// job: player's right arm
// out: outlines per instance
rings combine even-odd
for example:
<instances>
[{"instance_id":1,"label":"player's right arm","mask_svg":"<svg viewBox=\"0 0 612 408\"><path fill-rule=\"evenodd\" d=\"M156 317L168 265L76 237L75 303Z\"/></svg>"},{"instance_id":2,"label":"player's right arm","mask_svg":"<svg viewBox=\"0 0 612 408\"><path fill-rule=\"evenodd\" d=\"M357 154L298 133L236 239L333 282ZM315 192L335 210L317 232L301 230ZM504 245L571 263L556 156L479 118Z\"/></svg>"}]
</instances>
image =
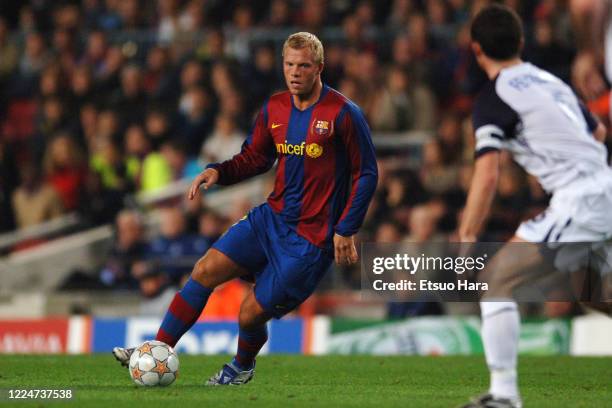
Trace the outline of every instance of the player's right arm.
<instances>
[{"instance_id":1,"label":"player's right arm","mask_svg":"<svg viewBox=\"0 0 612 408\"><path fill-rule=\"evenodd\" d=\"M269 170L273 165L276 159L276 152L273 139L267 127L267 115L268 103L266 103L258 114L251 132L242 146L241 151L230 159L220 163L209 164L205 170L194 179L189 191L189 198L192 199L196 195L201 184L206 189L214 184L227 185L231 185L263 173Z\"/></svg>"},{"instance_id":2,"label":"player's right arm","mask_svg":"<svg viewBox=\"0 0 612 408\"><path fill-rule=\"evenodd\" d=\"M459 229L459 237L462 242L476 242L479 233L489 213L496 191L499 174L499 151L492 150L476 158L474 172L468 195L467 201L463 213Z\"/></svg>"},{"instance_id":3,"label":"player's right arm","mask_svg":"<svg viewBox=\"0 0 612 408\"><path fill-rule=\"evenodd\" d=\"M505 141L513 137L519 120L518 114L497 94L495 80L486 84L476 99L474 104L472 118L476 141L475 148L475 168L458 232L461 242L475 242L488 216L496 191L499 174L500 152L504 147Z\"/></svg>"},{"instance_id":4,"label":"player's right arm","mask_svg":"<svg viewBox=\"0 0 612 408\"><path fill-rule=\"evenodd\" d=\"M219 177L219 173L216 169L212 168L206 168L203 172L196 176L191 185L188 193L188 197L191 201L195 197L201 185L204 189L208 189L211 186L217 183Z\"/></svg>"}]
</instances>

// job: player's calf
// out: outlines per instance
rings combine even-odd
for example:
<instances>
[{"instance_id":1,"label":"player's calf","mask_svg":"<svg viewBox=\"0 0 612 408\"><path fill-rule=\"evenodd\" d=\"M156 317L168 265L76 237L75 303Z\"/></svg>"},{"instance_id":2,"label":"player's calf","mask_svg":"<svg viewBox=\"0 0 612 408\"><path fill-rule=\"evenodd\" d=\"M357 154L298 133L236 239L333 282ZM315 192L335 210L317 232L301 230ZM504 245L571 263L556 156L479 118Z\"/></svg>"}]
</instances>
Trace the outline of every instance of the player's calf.
<instances>
[{"instance_id":1,"label":"player's calf","mask_svg":"<svg viewBox=\"0 0 612 408\"><path fill-rule=\"evenodd\" d=\"M269 315L259 303L256 299L253 289L251 290L244 299L241 305L238 319L240 328L247 330L256 329L266 323L270 319Z\"/></svg>"},{"instance_id":2,"label":"player's calf","mask_svg":"<svg viewBox=\"0 0 612 408\"><path fill-rule=\"evenodd\" d=\"M198 319L215 287L229 280L242 275L245 271L224 254L212 248L195 264L191 276L185 285L174 297L158 331L156 339L174 347L184 333L188 331Z\"/></svg>"}]
</instances>

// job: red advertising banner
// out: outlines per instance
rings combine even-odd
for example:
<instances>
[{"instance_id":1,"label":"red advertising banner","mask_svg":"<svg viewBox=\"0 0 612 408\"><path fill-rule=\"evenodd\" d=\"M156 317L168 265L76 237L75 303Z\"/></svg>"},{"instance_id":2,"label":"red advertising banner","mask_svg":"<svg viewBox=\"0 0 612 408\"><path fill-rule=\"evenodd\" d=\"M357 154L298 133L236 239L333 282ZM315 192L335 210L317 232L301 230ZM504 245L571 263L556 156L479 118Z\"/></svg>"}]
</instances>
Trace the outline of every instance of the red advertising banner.
<instances>
[{"instance_id":1,"label":"red advertising banner","mask_svg":"<svg viewBox=\"0 0 612 408\"><path fill-rule=\"evenodd\" d=\"M65 353L67 349L69 320L59 318L56 319L16 320L0 321L0 353L25 353L29 354L36 353L43 353L47 354L60 353Z\"/></svg>"}]
</instances>

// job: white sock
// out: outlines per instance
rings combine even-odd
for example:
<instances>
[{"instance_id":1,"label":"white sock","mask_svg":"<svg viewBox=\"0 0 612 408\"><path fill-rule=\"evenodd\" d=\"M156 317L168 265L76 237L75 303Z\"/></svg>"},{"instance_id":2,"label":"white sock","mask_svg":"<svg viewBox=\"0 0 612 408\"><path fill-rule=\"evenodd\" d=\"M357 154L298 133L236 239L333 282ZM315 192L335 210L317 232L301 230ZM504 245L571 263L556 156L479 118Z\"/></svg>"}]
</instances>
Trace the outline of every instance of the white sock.
<instances>
[{"instance_id":1,"label":"white sock","mask_svg":"<svg viewBox=\"0 0 612 408\"><path fill-rule=\"evenodd\" d=\"M520 319L516 302L510 301L484 301L480 303L482 320L482 337L486 359L491 375L490 392L494 397L515 399L519 398L516 369L520 326Z\"/></svg>"}]
</instances>

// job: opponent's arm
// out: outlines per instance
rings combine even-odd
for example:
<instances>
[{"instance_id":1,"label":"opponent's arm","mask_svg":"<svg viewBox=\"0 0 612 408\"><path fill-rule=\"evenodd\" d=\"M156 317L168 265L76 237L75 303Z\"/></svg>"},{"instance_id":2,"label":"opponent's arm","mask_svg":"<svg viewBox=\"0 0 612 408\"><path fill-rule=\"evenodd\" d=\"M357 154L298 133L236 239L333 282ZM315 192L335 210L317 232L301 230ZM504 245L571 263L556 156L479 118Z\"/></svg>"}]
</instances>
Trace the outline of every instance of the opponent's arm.
<instances>
[{"instance_id":1,"label":"opponent's arm","mask_svg":"<svg viewBox=\"0 0 612 408\"><path fill-rule=\"evenodd\" d=\"M476 242L477 236L481 229L489 213L496 190L499 174L499 151L495 150L491 150L476 159L474 173L468 195L467 201L463 213L459 229L459 234L461 242Z\"/></svg>"},{"instance_id":2,"label":"opponent's arm","mask_svg":"<svg viewBox=\"0 0 612 408\"><path fill-rule=\"evenodd\" d=\"M496 190L499 174L500 151L504 148L506 141L513 133L519 121L518 114L504 101L499 96L496 89L496 82L489 82L482 90L474 102L472 120L475 136L475 158L474 173L459 228L459 237L462 242L475 242L478 234L488 216Z\"/></svg>"},{"instance_id":3,"label":"opponent's arm","mask_svg":"<svg viewBox=\"0 0 612 408\"><path fill-rule=\"evenodd\" d=\"M374 194L378 179L377 163L368 125L361 111L355 105L348 105L338 119L339 124L338 129L347 151L350 168L351 186L349 198L341 216L334 229L335 233L334 240L335 259L338 264L349 264L357 262L358 257L354 242L354 236L362 224L370 202Z\"/></svg>"},{"instance_id":4,"label":"opponent's arm","mask_svg":"<svg viewBox=\"0 0 612 408\"><path fill-rule=\"evenodd\" d=\"M604 143L606 139L607 135L607 130L605 126L600 122L599 121L596 128L593 132L593 135L595 139L602 143Z\"/></svg>"},{"instance_id":5,"label":"opponent's arm","mask_svg":"<svg viewBox=\"0 0 612 408\"><path fill-rule=\"evenodd\" d=\"M607 129L595 115L593 115L583 103L579 101L579 105L587 126L588 130L598 142L604 143L606 139L607 135Z\"/></svg>"}]
</instances>

